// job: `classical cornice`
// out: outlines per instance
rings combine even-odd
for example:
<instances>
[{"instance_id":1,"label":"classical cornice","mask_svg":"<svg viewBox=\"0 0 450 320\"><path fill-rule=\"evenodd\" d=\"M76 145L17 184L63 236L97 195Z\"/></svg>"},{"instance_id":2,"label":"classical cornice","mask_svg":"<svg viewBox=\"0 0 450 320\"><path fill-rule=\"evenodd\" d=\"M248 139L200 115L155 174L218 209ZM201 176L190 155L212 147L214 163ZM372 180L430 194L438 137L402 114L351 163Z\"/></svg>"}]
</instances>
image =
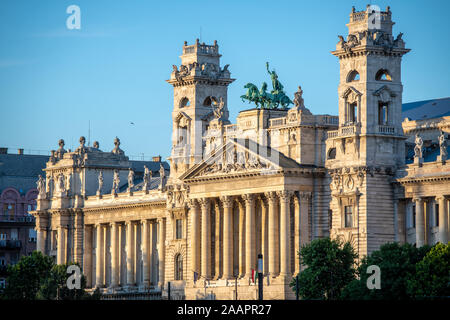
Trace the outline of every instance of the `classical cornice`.
<instances>
[{"instance_id":1,"label":"classical cornice","mask_svg":"<svg viewBox=\"0 0 450 320\"><path fill-rule=\"evenodd\" d=\"M107 206L90 207L86 207L82 209L85 213L101 211L112 211L124 209L135 208L157 207L165 208L166 206L166 201L164 200L165 201L143 202L139 203L123 204L119 204Z\"/></svg>"}]
</instances>

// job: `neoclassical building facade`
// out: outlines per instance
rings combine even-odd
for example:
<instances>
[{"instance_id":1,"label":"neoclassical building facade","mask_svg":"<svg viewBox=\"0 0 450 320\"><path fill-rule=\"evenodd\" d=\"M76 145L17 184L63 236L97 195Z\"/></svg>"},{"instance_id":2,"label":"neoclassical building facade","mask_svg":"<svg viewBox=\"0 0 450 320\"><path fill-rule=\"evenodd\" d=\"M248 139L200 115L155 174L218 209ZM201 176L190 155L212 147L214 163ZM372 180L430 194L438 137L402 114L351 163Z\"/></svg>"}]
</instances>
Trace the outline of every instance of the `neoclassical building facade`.
<instances>
[{"instance_id":1,"label":"neoclassical building facade","mask_svg":"<svg viewBox=\"0 0 450 320\"><path fill-rule=\"evenodd\" d=\"M72 152L59 148L50 158L44 171L45 178L38 182L39 193L35 212L38 250L55 257L57 263L80 262L90 288L100 288L108 295L160 292L166 297L170 285L171 296L189 299L255 299L258 291L253 279L259 253L263 255L264 295L265 299L289 299L294 297L289 282L302 268L297 253L301 246L321 237L340 238L351 243L360 256L368 255L384 243L393 241L414 243L418 246L448 241L449 227L450 165L447 159L446 136L450 130L450 116L424 120L402 119L401 58L408 52L401 34L393 37L391 10L374 13L369 7L363 11L350 13L347 41L342 36L333 53L340 61L339 116L312 114L303 102L301 87L295 95L294 106L289 109L256 108L240 111L235 125L228 120L227 89L233 80L227 66L220 66L219 46L196 42L190 45L184 43L180 66L174 66L168 82L174 89L172 149L170 159L170 171L145 169L142 178L136 179L128 158L115 140L115 148L109 153L85 146L82 138L78 149ZM378 25L370 24L376 14ZM438 156L428 157L438 149Z\"/></svg>"}]
</instances>

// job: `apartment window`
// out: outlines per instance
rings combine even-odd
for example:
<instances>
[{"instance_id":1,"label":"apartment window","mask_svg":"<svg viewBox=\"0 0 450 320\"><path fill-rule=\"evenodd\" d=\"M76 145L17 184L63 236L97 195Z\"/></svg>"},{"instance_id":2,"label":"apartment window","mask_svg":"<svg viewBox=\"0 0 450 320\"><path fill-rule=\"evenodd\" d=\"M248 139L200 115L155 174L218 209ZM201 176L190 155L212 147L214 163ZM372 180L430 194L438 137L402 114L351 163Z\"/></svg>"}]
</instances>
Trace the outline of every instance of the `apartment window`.
<instances>
[{"instance_id":1,"label":"apartment window","mask_svg":"<svg viewBox=\"0 0 450 320\"><path fill-rule=\"evenodd\" d=\"M27 211L29 212L35 210L35 205L31 204L28 204L28 210Z\"/></svg>"},{"instance_id":2,"label":"apartment window","mask_svg":"<svg viewBox=\"0 0 450 320\"><path fill-rule=\"evenodd\" d=\"M37 233L35 229L31 228L29 230L29 242L36 242L37 237Z\"/></svg>"},{"instance_id":3,"label":"apartment window","mask_svg":"<svg viewBox=\"0 0 450 320\"><path fill-rule=\"evenodd\" d=\"M11 233L10 234L11 240L18 240L18 229L14 228L15 229L11 229Z\"/></svg>"},{"instance_id":4,"label":"apartment window","mask_svg":"<svg viewBox=\"0 0 450 320\"><path fill-rule=\"evenodd\" d=\"M0 278L0 288L3 288L1 289L5 288L6 284L6 280L4 278Z\"/></svg>"},{"instance_id":5,"label":"apartment window","mask_svg":"<svg viewBox=\"0 0 450 320\"><path fill-rule=\"evenodd\" d=\"M344 218L345 226L346 228L350 228L353 227L353 206L345 206L344 209Z\"/></svg>"},{"instance_id":6,"label":"apartment window","mask_svg":"<svg viewBox=\"0 0 450 320\"><path fill-rule=\"evenodd\" d=\"M0 266L4 266L6 265L6 261L3 253L1 254L0 255Z\"/></svg>"},{"instance_id":7,"label":"apartment window","mask_svg":"<svg viewBox=\"0 0 450 320\"><path fill-rule=\"evenodd\" d=\"M416 226L416 207L417 206L413 205L412 210L412 216L413 228L417 227Z\"/></svg>"},{"instance_id":8,"label":"apartment window","mask_svg":"<svg viewBox=\"0 0 450 320\"><path fill-rule=\"evenodd\" d=\"M7 235L5 233L1 233L3 234L0 234L0 240L6 240Z\"/></svg>"},{"instance_id":9,"label":"apartment window","mask_svg":"<svg viewBox=\"0 0 450 320\"><path fill-rule=\"evenodd\" d=\"M14 219L15 213L15 204L10 203L8 204L4 204L4 215L9 216L9 219L12 220Z\"/></svg>"},{"instance_id":10,"label":"apartment window","mask_svg":"<svg viewBox=\"0 0 450 320\"><path fill-rule=\"evenodd\" d=\"M175 280L183 280L183 259L181 255L182 254L177 254L175 258Z\"/></svg>"},{"instance_id":11,"label":"apartment window","mask_svg":"<svg viewBox=\"0 0 450 320\"><path fill-rule=\"evenodd\" d=\"M182 237L182 221L181 219L177 219L176 222L176 239L181 239Z\"/></svg>"},{"instance_id":12,"label":"apartment window","mask_svg":"<svg viewBox=\"0 0 450 320\"><path fill-rule=\"evenodd\" d=\"M388 123L388 104L386 103L381 102L379 103L378 114L378 124L381 125L387 125Z\"/></svg>"}]
</instances>

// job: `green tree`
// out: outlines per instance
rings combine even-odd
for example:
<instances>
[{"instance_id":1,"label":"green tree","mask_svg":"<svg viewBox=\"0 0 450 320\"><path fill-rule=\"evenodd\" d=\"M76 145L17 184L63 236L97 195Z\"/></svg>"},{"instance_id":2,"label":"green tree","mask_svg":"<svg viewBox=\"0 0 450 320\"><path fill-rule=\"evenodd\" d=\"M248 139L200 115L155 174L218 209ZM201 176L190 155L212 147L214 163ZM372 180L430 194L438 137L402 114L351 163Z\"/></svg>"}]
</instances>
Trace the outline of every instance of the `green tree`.
<instances>
[{"instance_id":1,"label":"green tree","mask_svg":"<svg viewBox=\"0 0 450 320\"><path fill-rule=\"evenodd\" d=\"M80 283L80 289L69 289L67 286L67 280L72 275L67 273L67 270L70 265L75 265L80 266L76 263L68 263L70 264L53 265L51 272L51 276L46 279L38 293L37 296L38 299L46 299L71 300L90 299L92 296L85 291L86 285L86 279L84 275L81 276Z\"/></svg>"},{"instance_id":2,"label":"green tree","mask_svg":"<svg viewBox=\"0 0 450 320\"><path fill-rule=\"evenodd\" d=\"M42 255L42 253L36 251L30 256L23 256L16 265L8 266L7 286L2 294L2 299L26 300L44 299L49 300L57 299L64 300L89 299L100 299L100 294L98 290L91 295L85 291L86 279L82 274L80 289L69 289L67 286L67 280L72 275L67 273L67 267L73 263L58 265L54 264L52 258L47 256Z\"/></svg>"},{"instance_id":3,"label":"green tree","mask_svg":"<svg viewBox=\"0 0 450 320\"><path fill-rule=\"evenodd\" d=\"M408 280L407 289L408 293L412 298L439 297L450 297L450 243L446 245L439 243L434 246L431 249L421 261L416 264L416 271L414 277Z\"/></svg>"},{"instance_id":4,"label":"green tree","mask_svg":"<svg viewBox=\"0 0 450 320\"><path fill-rule=\"evenodd\" d=\"M42 253L35 251L29 256L23 256L17 264L8 266L7 272L8 274L6 287L3 293L3 298L7 299L22 300L32 300L36 299L37 294L41 287L51 274L51 269L53 265L53 261L50 257L42 255Z\"/></svg>"},{"instance_id":5,"label":"green tree","mask_svg":"<svg viewBox=\"0 0 450 320\"><path fill-rule=\"evenodd\" d=\"M314 240L301 248L299 254L302 264L307 267L299 273L299 294L304 299L326 299L330 300L338 298L342 289L355 278L355 261L357 255L350 243L343 243L338 240L332 240L328 238ZM296 286L295 281L290 284L295 292Z\"/></svg>"},{"instance_id":6,"label":"green tree","mask_svg":"<svg viewBox=\"0 0 450 320\"><path fill-rule=\"evenodd\" d=\"M418 248L410 244L387 243L381 246L379 250L373 252L368 256L363 258L357 271L358 279L354 280L345 287L341 295L341 299L358 300L370 300L374 299L381 300L400 300L409 299L407 291L407 282L416 273L416 264L423 259L423 258L430 249L430 247L426 246ZM370 265L376 265L380 268L381 274L381 289L367 289L367 278L372 275L367 273L367 270Z\"/></svg>"}]
</instances>

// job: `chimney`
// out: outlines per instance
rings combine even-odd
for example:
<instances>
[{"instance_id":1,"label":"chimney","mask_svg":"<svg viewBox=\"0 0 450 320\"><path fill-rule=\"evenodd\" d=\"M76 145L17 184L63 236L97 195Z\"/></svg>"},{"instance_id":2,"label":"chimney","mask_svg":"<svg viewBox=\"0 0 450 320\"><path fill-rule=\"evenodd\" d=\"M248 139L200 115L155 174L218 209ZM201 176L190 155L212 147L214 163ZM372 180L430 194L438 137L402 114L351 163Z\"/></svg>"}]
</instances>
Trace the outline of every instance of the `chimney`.
<instances>
[{"instance_id":1,"label":"chimney","mask_svg":"<svg viewBox=\"0 0 450 320\"><path fill-rule=\"evenodd\" d=\"M156 156L152 157L152 161L157 162L161 162L161 156L159 155L160 156Z\"/></svg>"},{"instance_id":2,"label":"chimney","mask_svg":"<svg viewBox=\"0 0 450 320\"><path fill-rule=\"evenodd\" d=\"M21 155L25 154L24 153L24 149L23 148L19 148L18 150L18 154Z\"/></svg>"},{"instance_id":3,"label":"chimney","mask_svg":"<svg viewBox=\"0 0 450 320\"><path fill-rule=\"evenodd\" d=\"M0 148L0 154L7 154L8 148L2 148L4 147Z\"/></svg>"}]
</instances>

